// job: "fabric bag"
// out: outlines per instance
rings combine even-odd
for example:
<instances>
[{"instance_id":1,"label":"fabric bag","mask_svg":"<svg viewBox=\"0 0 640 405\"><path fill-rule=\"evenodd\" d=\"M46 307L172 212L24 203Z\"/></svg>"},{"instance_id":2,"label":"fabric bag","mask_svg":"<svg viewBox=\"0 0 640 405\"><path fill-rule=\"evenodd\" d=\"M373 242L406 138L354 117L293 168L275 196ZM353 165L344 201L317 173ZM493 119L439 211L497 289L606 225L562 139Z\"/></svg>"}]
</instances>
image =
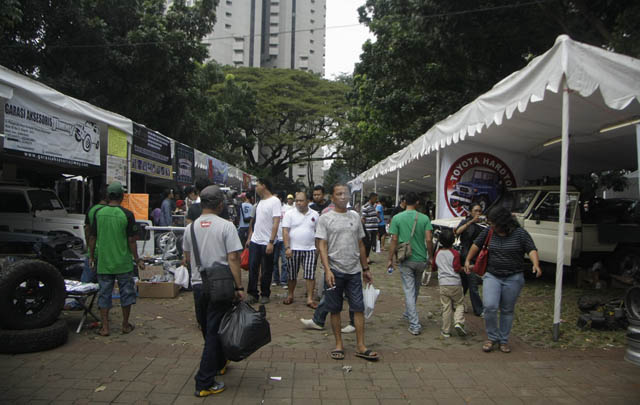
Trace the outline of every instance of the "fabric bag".
<instances>
[{"instance_id":1,"label":"fabric bag","mask_svg":"<svg viewBox=\"0 0 640 405\"><path fill-rule=\"evenodd\" d=\"M209 296L209 301L213 303L226 302L231 302L235 297L235 282L233 275L229 266L219 263L215 263L205 268L201 268L201 260L194 229L195 222L191 225L190 230L193 248L197 269L202 276L204 293Z\"/></svg>"},{"instance_id":2,"label":"fabric bag","mask_svg":"<svg viewBox=\"0 0 640 405\"><path fill-rule=\"evenodd\" d=\"M245 301L241 301L223 316L218 332L224 355L228 359L236 362L245 359L262 347L271 342L270 325L266 318L266 311L264 305L261 305L258 312Z\"/></svg>"},{"instance_id":3,"label":"fabric bag","mask_svg":"<svg viewBox=\"0 0 640 405\"><path fill-rule=\"evenodd\" d=\"M410 238L407 242L403 242L398 244L396 250L396 255L397 261L401 263L409 259L412 255L411 240L413 238L418 218L418 213L416 210L416 213L413 224Z\"/></svg>"},{"instance_id":4,"label":"fabric bag","mask_svg":"<svg viewBox=\"0 0 640 405\"><path fill-rule=\"evenodd\" d=\"M241 268L244 270L249 270L249 249L247 248L245 248L242 253L241 256Z\"/></svg>"},{"instance_id":5,"label":"fabric bag","mask_svg":"<svg viewBox=\"0 0 640 405\"><path fill-rule=\"evenodd\" d=\"M363 290L364 312L365 319L369 319L372 315L374 311L375 303L380 293L380 289L375 289L370 282Z\"/></svg>"},{"instance_id":6,"label":"fabric bag","mask_svg":"<svg viewBox=\"0 0 640 405\"><path fill-rule=\"evenodd\" d=\"M493 228L490 228L488 232L487 236L481 249L478 255L473 268L473 272L481 276L485 274L488 262L489 249L488 246L490 242L493 232Z\"/></svg>"}]
</instances>

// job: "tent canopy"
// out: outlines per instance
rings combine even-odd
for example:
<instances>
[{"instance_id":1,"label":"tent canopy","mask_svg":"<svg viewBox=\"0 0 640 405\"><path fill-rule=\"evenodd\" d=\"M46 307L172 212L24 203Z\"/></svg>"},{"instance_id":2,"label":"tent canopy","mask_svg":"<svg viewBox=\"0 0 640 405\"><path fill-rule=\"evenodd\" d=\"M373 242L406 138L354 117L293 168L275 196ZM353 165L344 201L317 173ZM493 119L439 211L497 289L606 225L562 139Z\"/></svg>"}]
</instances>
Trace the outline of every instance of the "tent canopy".
<instances>
[{"instance_id":1,"label":"tent canopy","mask_svg":"<svg viewBox=\"0 0 640 405\"><path fill-rule=\"evenodd\" d=\"M431 190L435 188L436 152L462 142L520 154L542 164L548 175L558 175L560 166L560 141L562 118L562 80L565 76L570 95L570 148L569 173L576 173L618 168L631 169L637 166L635 132L632 125L600 134L600 130L608 126L640 118L640 60L574 41L562 34L547 52L535 58L524 68L503 79L490 90L434 126L408 146L386 158L357 177L367 186L365 191L372 191L374 179L379 192L386 186L395 188L387 194L395 194L396 170L400 169L401 191Z\"/></svg>"}]
</instances>

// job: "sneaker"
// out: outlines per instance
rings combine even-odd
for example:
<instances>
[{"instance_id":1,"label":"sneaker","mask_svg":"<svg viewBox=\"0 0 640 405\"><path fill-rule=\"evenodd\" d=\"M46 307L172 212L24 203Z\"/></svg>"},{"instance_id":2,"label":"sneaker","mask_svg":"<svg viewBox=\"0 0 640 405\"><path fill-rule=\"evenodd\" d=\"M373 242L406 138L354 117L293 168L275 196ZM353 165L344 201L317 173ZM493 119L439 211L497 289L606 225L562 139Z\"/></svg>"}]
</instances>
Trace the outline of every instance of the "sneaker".
<instances>
[{"instance_id":1,"label":"sneaker","mask_svg":"<svg viewBox=\"0 0 640 405\"><path fill-rule=\"evenodd\" d=\"M416 336L421 334L421 330L417 329L408 328L408 330L412 335Z\"/></svg>"},{"instance_id":2,"label":"sneaker","mask_svg":"<svg viewBox=\"0 0 640 405\"><path fill-rule=\"evenodd\" d=\"M247 303L251 305L252 305L258 302L258 299L252 295L248 295L248 297L246 299Z\"/></svg>"},{"instance_id":3,"label":"sneaker","mask_svg":"<svg viewBox=\"0 0 640 405\"><path fill-rule=\"evenodd\" d=\"M270 298L265 296L262 296L259 301L260 304L268 304L270 302Z\"/></svg>"},{"instance_id":4,"label":"sneaker","mask_svg":"<svg viewBox=\"0 0 640 405\"><path fill-rule=\"evenodd\" d=\"M342 328L341 331L343 333L352 333L356 330L354 326L350 324L348 324L348 325Z\"/></svg>"},{"instance_id":5,"label":"sneaker","mask_svg":"<svg viewBox=\"0 0 640 405\"><path fill-rule=\"evenodd\" d=\"M277 283L273 282L272 282L271 286L277 286Z\"/></svg>"},{"instance_id":6,"label":"sneaker","mask_svg":"<svg viewBox=\"0 0 640 405\"><path fill-rule=\"evenodd\" d=\"M287 284L283 284L282 287L284 289L288 289L288 285Z\"/></svg>"},{"instance_id":7,"label":"sneaker","mask_svg":"<svg viewBox=\"0 0 640 405\"><path fill-rule=\"evenodd\" d=\"M456 323L454 327L458 335L458 336L463 337L467 335L467 333L465 329L464 330L464 325L460 323Z\"/></svg>"},{"instance_id":8,"label":"sneaker","mask_svg":"<svg viewBox=\"0 0 640 405\"><path fill-rule=\"evenodd\" d=\"M222 392L225 388L225 386L223 382L215 382L214 385L204 390L196 391L195 394L196 397L205 397L213 394L217 394Z\"/></svg>"},{"instance_id":9,"label":"sneaker","mask_svg":"<svg viewBox=\"0 0 640 405\"><path fill-rule=\"evenodd\" d=\"M317 324L311 319L305 319L301 318L300 320L303 325L304 325L306 329L322 330L325 328L324 327Z\"/></svg>"},{"instance_id":10,"label":"sneaker","mask_svg":"<svg viewBox=\"0 0 640 405\"><path fill-rule=\"evenodd\" d=\"M451 334L443 331L441 331L441 336L445 338L450 338L451 336Z\"/></svg>"},{"instance_id":11,"label":"sneaker","mask_svg":"<svg viewBox=\"0 0 640 405\"><path fill-rule=\"evenodd\" d=\"M485 314L484 309L479 316L484 319Z\"/></svg>"}]
</instances>

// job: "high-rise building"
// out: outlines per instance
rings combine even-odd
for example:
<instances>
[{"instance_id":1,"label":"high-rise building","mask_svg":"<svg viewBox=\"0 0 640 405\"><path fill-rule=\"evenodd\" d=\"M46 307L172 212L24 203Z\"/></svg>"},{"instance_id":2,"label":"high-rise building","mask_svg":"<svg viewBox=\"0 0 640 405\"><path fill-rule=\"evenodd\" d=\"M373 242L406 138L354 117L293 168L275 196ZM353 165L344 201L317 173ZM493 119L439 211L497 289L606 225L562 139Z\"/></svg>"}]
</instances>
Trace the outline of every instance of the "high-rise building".
<instances>
[{"instance_id":1,"label":"high-rise building","mask_svg":"<svg viewBox=\"0 0 640 405\"><path fill-rule=\"evenodd\" d=\"M273 67L304 70L324 75L325 42L326 0L221 0L217 8L217 21L211 34L203 40L209 44L209 57L219 63L224 65L258 67Z\"/></svg>"}]
</instances>

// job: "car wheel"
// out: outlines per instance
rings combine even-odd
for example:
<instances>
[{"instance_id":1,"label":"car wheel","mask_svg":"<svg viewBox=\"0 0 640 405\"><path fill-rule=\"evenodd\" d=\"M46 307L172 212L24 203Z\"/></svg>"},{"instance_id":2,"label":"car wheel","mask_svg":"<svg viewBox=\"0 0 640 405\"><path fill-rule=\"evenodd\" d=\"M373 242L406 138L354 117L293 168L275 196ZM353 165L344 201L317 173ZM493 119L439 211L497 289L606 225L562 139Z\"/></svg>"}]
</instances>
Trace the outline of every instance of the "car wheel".
<instances>
[{"instance_id":1,"label":"car wheel","mask_svg":"<svg viewBox=\"0 0 640 405\"><path fill-rule=\"evenodd\" d=\"M89 152L91 150L91 146L92 144L90 135L86 134L82 142L82 146L85 152Z\"/></svg>"},{"instance_id":2,"label":"car wheel","mask_svg":"<svg viewBox=\"0 0 640 405\"><path fill-rule=\"evenodd\" d=\"M69 329L65 320L59 319L51 325L41 328L22 330L0 330L0 353L11 354L37 352L52 349L67 342Z\"/></svg>"},{"instance_id":3,"label":"car wheel","mask_svg":"<svg viewBox=\"0 0 640 405\"><path fill-rule=\"evenodd\" d=\"M607 261L607 268L610 274L625 276L640 281L640 250L627 247L621 247Z\"/></svg>"},{"instance_id":4,"label":"car wheel","mask_svg":"<svg viewBox=\"0 0 640 405\"><path fill-rule=\"evenodd\" d=\"M66 295L64 280L59 271L52 265L40 260L24 260L15 263L3 270L0 274L0 327L7 329L29 329L42 328L50 325L56 321L63 307Z\"/></svg>"}]
</instances>

